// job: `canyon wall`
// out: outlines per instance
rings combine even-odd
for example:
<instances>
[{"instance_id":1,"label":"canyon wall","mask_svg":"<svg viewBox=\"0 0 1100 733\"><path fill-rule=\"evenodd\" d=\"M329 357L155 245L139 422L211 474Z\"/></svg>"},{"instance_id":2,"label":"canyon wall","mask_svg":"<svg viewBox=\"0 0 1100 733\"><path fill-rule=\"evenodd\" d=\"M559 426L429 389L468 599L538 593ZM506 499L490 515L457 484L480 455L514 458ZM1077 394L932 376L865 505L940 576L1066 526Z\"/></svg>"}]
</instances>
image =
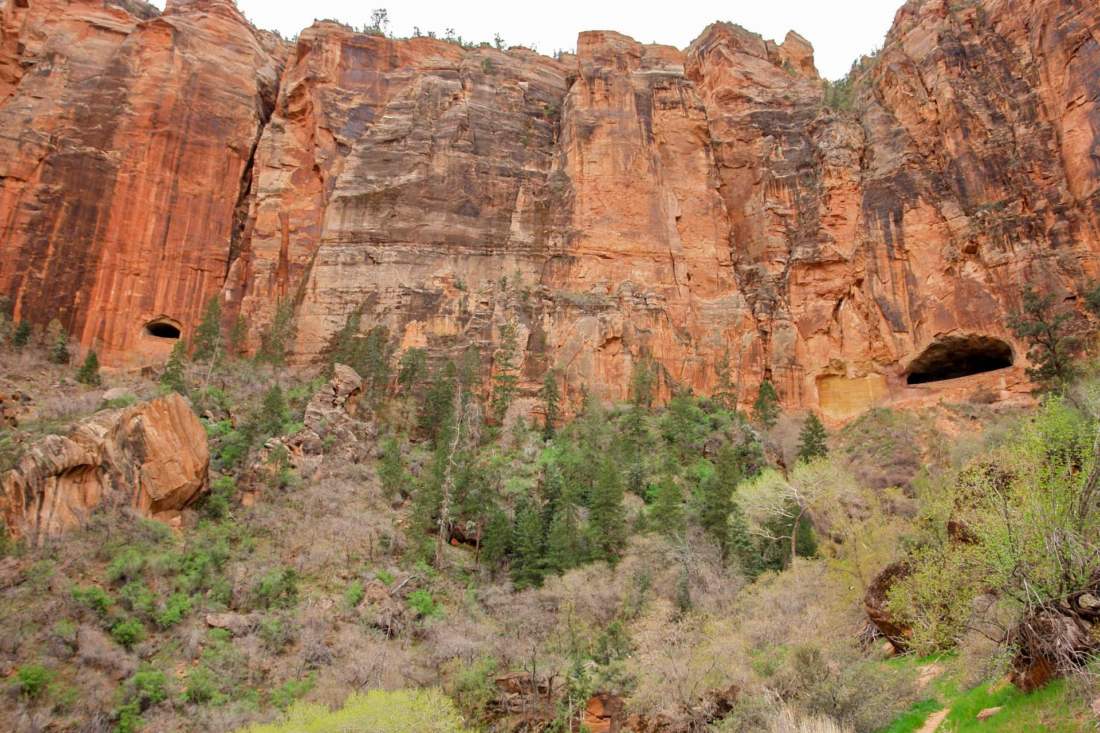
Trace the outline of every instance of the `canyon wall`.
<instances>
[{"instance_id":1,"label":"canyon wall","mask_svg":"<svg viewBox=\"0 0 1100 733\"><path fill-rule=\"evenodd\" d=\"M12 297L17 317L44 323L55 316L113 366L159 363L177 330L186 339L210 296L222 297L228 322L243 315L252 346L281 303L297 314L296 361L309 362L356 309L366 328L384 324L404 348L421 347L440 357L478 345L488 374L503 324L518 325L524 386L535 391L548 368L558 369L567 394L622 398L636 361L651 356L663 367L665 393L677 384L711 394L724 377L748 403L761 379L772 379L785 403L844 419L875 403L935 399L983 390L1002 397L1024 389L1023 350L1004 327L1027 283L1069 299L1100 274L1100 5L1072 0L913 0L901 8L880 53L860 61L844 88L827 89L814 67L812 47L794 32L779 45L730 24L713 24L686 50L641 44L613 32L582 32L575 53L551 59L524 49L467 48L433 38L387 39L320 21L289 43L251 28L229 0L176 0L162 13L133 0L0 0L0 293ZM988 360L1003 347L1016 366L964 380L911 384L910 372L960 360Z\"/></svg>"}]
</instances>

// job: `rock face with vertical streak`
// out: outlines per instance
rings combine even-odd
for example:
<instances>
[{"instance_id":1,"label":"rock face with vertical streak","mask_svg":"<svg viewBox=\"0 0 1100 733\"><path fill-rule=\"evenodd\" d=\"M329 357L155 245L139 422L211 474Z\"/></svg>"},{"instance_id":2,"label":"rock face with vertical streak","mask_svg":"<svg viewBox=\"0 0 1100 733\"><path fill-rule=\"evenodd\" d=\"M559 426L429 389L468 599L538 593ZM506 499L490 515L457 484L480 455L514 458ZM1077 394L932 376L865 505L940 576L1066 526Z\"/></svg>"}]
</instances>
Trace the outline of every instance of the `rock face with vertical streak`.
<instances>
[{"instance_id":1,"label":"rock face with vertical streak","mask_svg":"<svg viewBox=\"0 0 1100 733\"><path fill-rule=\"evenodd\" d=\"M163 13L137 0L6 0L0 13L0 158L0 290L14 301L16 316L44 322L57 317L83 346L99 348L109 363L122 364L162 357L171 344L149 335L143 326L158 319L175 328L194 323L205 301L220 291L228 269L242 195L248 186L253 149L275 99L280 65L278 40L252 29L230 0L170 0Z\"/></svg>"},{"instance_id":2,"label":"rock face with vertical streak","mask_svg":"<svg viewBox=\"0 0 1100 733\"><path fill-rule=\"evenodd\" d=\"M296 360L310 361L355 310L366 328L384 325L403 348L422 347L441 358L478 346L487 375L504 322L517 323L524 389L533 393L548 368L558 369L568 399L585 389L607 399L623 398L633 365L650 355L662 366L662 393L683 385L703 394L733 388L748 403L762 379L772 379L785 403L843 420L874 404L962 398L979 390L997 400L1026 390L1023 348L1005 329L1025 282L1070 299L1100 273L1100 7L1071 0L911 0L900 9L880 54L859 61L845 87L827 89L815 70L812 46L794 31L778 44L730 24L713 24L686 50L646 45L607 30L581 33L576 52L553 59L522 49L469 48L430 38L397 40L357 33L332 21L315 23L291 46L250 28L228 0L172 2L162 15L134 0L5 0L0 8L0 293L12 295L18 315L42 323L57 315L111 364L156 363L170 344L146 334L144 324L163 319L159 333L193 330L204 300L220 289L229 319L244 316L252 347L281 302L297 314ZM993 369L977 377L909 380L911 365L936 363L952 377L975 365Z\"/></svg>"}]
</instances>

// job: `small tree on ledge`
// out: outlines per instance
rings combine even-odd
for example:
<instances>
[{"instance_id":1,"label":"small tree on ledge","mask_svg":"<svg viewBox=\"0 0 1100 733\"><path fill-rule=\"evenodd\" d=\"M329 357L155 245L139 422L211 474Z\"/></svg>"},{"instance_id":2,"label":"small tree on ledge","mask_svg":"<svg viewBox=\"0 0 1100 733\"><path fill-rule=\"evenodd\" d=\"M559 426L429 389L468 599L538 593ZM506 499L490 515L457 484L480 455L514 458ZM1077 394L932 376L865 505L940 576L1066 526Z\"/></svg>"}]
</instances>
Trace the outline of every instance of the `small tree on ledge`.
<instances>
[{"instance_id":1,"label":"small tree on ledge","mask_svg":"<svg viewBox=\"0 0 1100 733\"><path fill-rule=\"evenodd\" d=\"M98 357L96 351L92 348L88 353L76 376L78 382L87 386L98 387L101 383L101 379L99 371L100 367Z\"/></svg>"}]
</instances>

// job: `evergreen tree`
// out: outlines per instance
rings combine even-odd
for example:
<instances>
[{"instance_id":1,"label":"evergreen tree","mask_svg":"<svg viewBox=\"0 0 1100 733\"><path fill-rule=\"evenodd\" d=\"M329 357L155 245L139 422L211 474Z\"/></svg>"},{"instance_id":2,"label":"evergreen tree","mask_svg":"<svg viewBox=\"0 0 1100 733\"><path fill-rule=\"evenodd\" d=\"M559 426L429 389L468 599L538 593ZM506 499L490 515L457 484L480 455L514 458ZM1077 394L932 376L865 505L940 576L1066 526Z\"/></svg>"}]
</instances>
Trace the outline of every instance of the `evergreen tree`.
<instances>
[{"instance_id":1,"label":"evergreen tree","mask_svg":"<svg viewBox=\"0 0 1100 733\"><path fill-rule=\"evenodd\" d=\"M760 384L757 397L754 403L754 416L757 422L766 429L773 428L777 421L781 411L779 399L773 384L768 379Z\"/></svg>"},{"instance_id":2,"label":"evergreen tree","mask_svg":"<svg viewBox=\"0 0 1100 733\"><path fill-rule=\"evenodd\" d=\"M32 332L31 324L24 320L18 323L12 337L12 344L17 348L25 347L29 343Z\"/></svg>"},{"instance_id":3,"label":"evergreen tree","mask_svg":"<svg viewBox=\"0 0 1100 733\"><path fill-rule=\"evenodd\" d=\"M295 337L296 329L294 322L294 307L291 301L281 301L277 304L274 317L269 327L260 334L260 347L256 356L257 361L268 363L277 366L285 365L288 351Z\"/></svg>"},{"instance_id":4,"label":"evergreen tree","mask_svg":"<svg viewBox=\"0 0 1100 733\"><path fill-rule=\"evenodd\" d=\"M243 314L238 314L229 333L228 340L228 348L230 353L235 356L242 356L245 352L248 330L248 324Z\"/></svg>"},{"instance_id":5,"label":"evergreen tree","mask_svg":"<svg viewBox=\"0 0 1100 733\"><path fill-rule=\"evenodd\" d=\"M508 554L511 547L512 527L508 517L500 508L494 507L489 513L489 517L481 544L481 556L487 566L493 572Z\"/></svg>"},{"instance_id":6,"label":"evergreen tree","mask_svg":"<svg viewBox=\"0 0 1100 733\"><path fill-rule=\"evenodd\" d=\"M215 295L207 302L202 319L195 331L192 342L192 359L197 362L214 362L219 359L223 350L222 329L221 325L222 315L221 305L219 296Z\"/></svg>"},{"instance_id":7,"label":"evergreen tree","mask_svg":"<svg viewBox=\"0 0 1100 733\"><path fill-rule=\"evenodd\" d=\"M47 336L50 349L49 354L49 358L50 362L60 365L67 365L71 358L68 345L68 335L66 331L58 320L54 319L49 324L47 330Z\"/></svg>"},{"instance_id":8,"label":"evergreen tree","mask_svg":"<svg viewBox=\"0 0 1100 733\"><path fill-rule=\"evenodd\" d=\"M683 496L681 489L675 480L666 476L661 479L656 488L655 498L650 514L653 525L659 532L668 536L675 536L683 530L684 519L682 506Z\"/></svg>"},{"instance_id":9,"label":"evergreen tree","mask_svg":"<svg viewBox=\"0 0 1100 733\"><path fill-rule=\"evenodd\" d=\"M717 386L714 397L724 408L730 411L736 411L738 399L736 386L734 382L730 360L730 352L727 346L715 367L717 376Z\"/></svg>"},{"instance_id":10,"label":"evergreen tree","mask_svg":"<svg viewBox=\"0 0 1100 733\"><path fill-rule=\"evenodd\" d=\"M554 370L548 370L545 376L542 392L545 414L543 435L546 440L552 439L555 434L555 426L559 418L559 410L560 394Z\"/></svg>"},{"instance_id":11,"label":"evergreen tree","mask_svg":"<svg viewBox=\"0 0 1100 733\"><path fill-rule=\"evenodd\" d=\"M810 412L801 430L798 451L798 461L808 461L828 455L827 432L816 413Z\"/></svg>"},{"instance_id":12,"label":"evergreen tree","mask_svg":"<svg viewBox=\"0 0 1100 733\"><path fill-rule=\"evenodd\" d=\"M606 458L600 459L590 503L589 524L590 547L593 559L614 562L619 556L626 540L626 527L623 503L624 494L621 478L612 461Z\"/></svg>"},{"instance_id":13,"label":"evergreen tree","mask_svg":"<svg viewBox=\"0 0 1100 733\"><path fill-rule=\"evenodd\" d=\"M510 321L501 327L501 341L494 360L492 411L493 416L498 423L502 422L516 392L519 379L516 362L517 358L517 328L514 322Z\"/></svg>"},{"instance_id":14,"label":"evergreen tree","mask_svg":"<svg viewBox=\"0 0 1100 733\"><path fill-rule=\"evenodd\" d=\"M632 372L629 390L631 404L647 408L651 407L655 399L658 374L656 364L650 356L643 356L634 365Z\"/></svg>"},{"instance_id":15,"label":"evergreen tree","mask_svg":"<svg viewBox=\"0 0 1100 733\"><path fill-rule=\"evenodd\" d=\"M186 379L184 369L184 347L182 341L177 341L172 350L160 378L160 383L163 389L185 395L187 391Z\"/></svg>"},{"instance_id":16,"label":"evergreen tree","mask_svg":"<svg viewBox=\"0 0 1100 733\"><path fill-rule=\"evenodd\" d=\"M416 348L409 348L401 357L398 368L398 384L407 391L420 383L427 373L427 354L424 349Z\"/></svg>"},{"instance_id":17,"label":"evergreen tree","mask_svg":"<svg viewBox=\"0 0 1100 733\"><path fill-rule=\"evenodd\" d=\"M584 549L580 541L578 528L579 522L575 505L565 499L554 514L548 530L546 554L546 567L548 571L560 574L578 565L582 561Z\"/></svg>"},{"instance_id":18,"label":"evergreen tree","mask_svg":"<svg viewBox=\"0 0 1100 733\"><path fill-rule=\"evenodd\" d=\"M1077 373L1075 360L1082 346L1073 310L1055 308L1056 298L1052 293L1041 297L1034 289L1028 288L1023 293L1023 310L1009 318L1008 325L1017 337L1029 344L1028 359L1032 366L1027 369L1028 378L1046 389L1061 390L1073 380ZM1086 303L1091 310L1091 302L1086 295Z\"/></svg>"},{"instance_id":19,"label":"evergreen tree","mask_svg":"<svg viewBox=\"0 0 1100 733\"><path fill-rule=\"evenodd\" d=\"M750 533L748 522L738 501L734 499L731 503L731 509L728 520L728 557L739 565L743 573L750 578L754 578L761 572L761 562L760 553Z\"/></svg>"},{"instance_id":20,"label":"evergreen tree","mask_svg":"<svg viewBox=\"0 0 1100 733\"><path fill-rule=\"evenodd\" d=\"M390 498L398 497L406 489L407 474L404 467L400 444L396 437L390 437L383 444L378 471L384 494Z\"/></svg>"},{"instance_id":21,"label":"evergreen tree","mask_svg":"<svg viewBox=\"0 0 1100 733\"><path fill-rule=\"evenodd\" d=\"M251 427L252 434L262 443L272 437L284 434L287 425L291 419L291 414L283 390L279 384L275 383L265 393L260 409Z\"/></svg>"},{"instance_id":22,"label":"evergreen tree","mask_svg":"<svg viewBox=\"0 0 1100 733\"><path fill-rule=\"evenodd\" d=\"M456 367L453 362L447 362L436 371L424 397L420 412L419 421L420 430L434 445L438 444L440 436L453 419L454 400L457 387Z\"/></svg>"},{"instance_id":23,"label":"evergreen tree","mask_svg":"<svg viewBox=\"0 0 1100 733\"><path fill-rule=\"evenodd\" d=\"M710 536L719 543L724 555L728 557L729 545L729 517L733 508L733 494L743 477L743 473L736 450L727 444L719 452L716 463L715 473L703 482L702 487L699 517L699 523Z\"/></svg>"},{"instance_id":24,"label":"evergreen tree","mask_svg":"<svg viewBox=\"0 0 1100 733\"><path fill-rule=\"evenodd\" d=\"M101 379L99 371L99 363L96 351L92 348L88 353L84 361L77 374L76 378L79 383L95 387L101 385Z\"/></svg>"},{"instance_id":25,"label":"evergreen tree","mask_svg":"<svg viewBox=\"0 0 1100 733\"><path fill-rule=\"evenodd\" d=\"M517 509L512 542L512 560L511 569L513 581L517 589L540 586L544 575L543 556L543 539L542 524L539 512L530 502L523 501Z\"/></svg>"}]
</instances>

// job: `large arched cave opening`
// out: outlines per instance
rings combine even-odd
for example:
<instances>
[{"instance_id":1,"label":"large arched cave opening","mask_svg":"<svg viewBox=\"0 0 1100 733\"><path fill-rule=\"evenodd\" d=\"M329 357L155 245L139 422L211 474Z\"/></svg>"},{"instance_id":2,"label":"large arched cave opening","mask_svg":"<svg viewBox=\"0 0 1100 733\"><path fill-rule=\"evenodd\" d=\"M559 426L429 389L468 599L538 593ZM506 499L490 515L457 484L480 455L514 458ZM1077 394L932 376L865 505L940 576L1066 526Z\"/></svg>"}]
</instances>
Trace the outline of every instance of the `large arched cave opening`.
<instances>
[{"instance_id":1,"label":"large arched cave opening","mask_svg":"<svg viewBox=\"0 0 1100 733\"><path fill-rule=\"evenodd\" d=\"M181 338L181 330L179 325L169 319L162 318L151 321L145 325L144 329L147 334L155 338L167 340L177 340Z\"/></svg>"},{"instance_id":2,"label":"large arched cave opening","mask_svg":"<svg viewBox=\"0 0 1100 733\"><path fill-rule=\"evenodd\" d=\"M1014 356L1011 346L1001 339L984 335L968 334L942 337L931 344L909 365L907 372L907 384L914 385L942 381L995 371L1013 366Z\"/></svg>"}]
</instances>

